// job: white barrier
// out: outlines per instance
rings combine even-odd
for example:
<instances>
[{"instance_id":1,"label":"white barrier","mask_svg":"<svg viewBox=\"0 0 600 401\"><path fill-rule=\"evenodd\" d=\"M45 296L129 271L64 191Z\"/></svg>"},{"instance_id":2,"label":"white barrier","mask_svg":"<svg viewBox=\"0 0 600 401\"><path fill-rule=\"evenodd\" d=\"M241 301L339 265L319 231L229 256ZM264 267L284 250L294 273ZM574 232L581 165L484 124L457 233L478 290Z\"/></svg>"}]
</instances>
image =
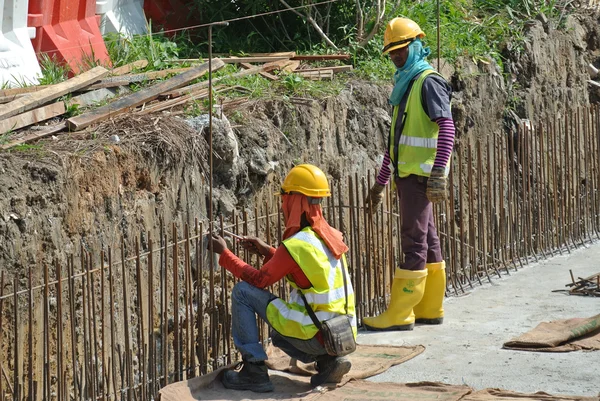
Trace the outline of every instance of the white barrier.
<instances>
[{"instance_id":1,"label":"white barrier","mask_svg":"<svg viewBox=\"0 0 600 401\"><path fill-rule=\"evenodd\" d=\"M100 25L100 29L103 34L114 32L119 32L124 35L130 37L136 34L142 34L147 32L147 27L145 15L143 9L144 0L96 0L96 13L102 16Z\"/></svg>"},{"instance_id":2,"label":"white barrier","mask_svg":"<svg viewBox=\"0 0 600 401\"><path fill-rule=\"evenodd\" d=\"M24 84L37 84L37 78L41 73L37 58L31 42L31 38L35 37L35 29L28 29L27 24L28 1L22 0L0 0L0 84L2 87L13 86L21 86Z\"/></svg>"}]
</instances>

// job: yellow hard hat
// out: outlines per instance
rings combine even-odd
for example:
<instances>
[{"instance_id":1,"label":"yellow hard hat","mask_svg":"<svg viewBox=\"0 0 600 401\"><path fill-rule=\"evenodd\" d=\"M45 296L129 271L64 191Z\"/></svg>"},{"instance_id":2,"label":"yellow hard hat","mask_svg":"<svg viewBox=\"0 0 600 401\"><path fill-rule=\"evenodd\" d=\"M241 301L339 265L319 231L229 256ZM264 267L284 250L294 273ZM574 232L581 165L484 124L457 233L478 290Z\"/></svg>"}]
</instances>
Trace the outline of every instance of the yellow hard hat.
<instances>
[{"instance_id":1,"label":"yellow hard hat","mask_svg":"<svg viewBox=\"0 0 600 401\"><path fill-rule=\"evenodd\" d=\"M396 17L388 22L384 35L384 40L383 55L393 50L402 48L406 46L417 37L421 38L425 36L425 34L421 29L418 24L411 20L412 19Z\"/></svg>"},{"instance_id":2,"label":"yellow hard hat","mask_svg":"<svg viewBox=\"0 0 600 401\"><path fill-rule=\"evenodd\" d=\"M300 193L306 196L316 198L327 197L331 196L331 194L327 178L321 169L311 164L301 164L292 168L286 177L281 187L281 194L286 194L294 192Z\"/></svg>"}]
</instances>

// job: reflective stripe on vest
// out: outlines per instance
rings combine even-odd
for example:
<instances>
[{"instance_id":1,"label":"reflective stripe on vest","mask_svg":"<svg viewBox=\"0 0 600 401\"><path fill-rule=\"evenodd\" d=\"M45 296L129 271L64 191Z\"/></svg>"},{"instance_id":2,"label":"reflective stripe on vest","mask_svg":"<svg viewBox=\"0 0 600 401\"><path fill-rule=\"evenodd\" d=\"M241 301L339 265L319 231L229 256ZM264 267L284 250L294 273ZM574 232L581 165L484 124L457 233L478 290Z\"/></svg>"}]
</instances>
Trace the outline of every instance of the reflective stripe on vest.
<instances>
[{"instance_id":1,"label":"reflective stripe on vest","mask_svg":"<svg viewBox=\"0 0 600 401\"><path fill-rule=\"evenodd\" d=\"M341 261L336 259L324 243L311 228L307 227L284 241L284 245L294 260L300 267L311 283L311 288L301 290L319 320L324 321L345 313L346 298L344 294L344 286L341 265ZM307 312L296 284L287 277L288 281L293 288L288 302L278 298L269 303L266 313L269 323L276 331L285 336L302 339L312 339L318 331ZM348 297L348 313L351 317L354 331L356 336L356 320L355 315L354 292L350 279L346 270Z\"/></svg>"},{"instance_id":2,"label":"reflective stripe on vest","mask_svg":"<svg viewBox=\"0 0 600 401\"><path fill-rule=\"evenodd\" d=\"M422 90L423 82L429 74L439 74L433 70L427 70L422 73L413 84L407 100L404 116L399 116L398 106L394 107L390 134L389 153L392 160L392 164L395 168L395 176L406 177L412 174L424 176L429 176L437 153L437 140L439 132L439 126L428 117L422 105ZM395 155L394 138L396 134L396 125L402 123L402 118L404 123L398 145L398 153ZM448 171L450 160L446 169Z\"/></svg>"},{"instance_id":3,"label":"reflective stripe on vest","mask_svg":"<svg viewBox=\"0 0 600 401\"><path fill-rule=\"evenodd\" d=\"M402 135L399 141L400 145L405 145L413 147L421 147L426 148L437 149L437 138L427 138L411 137L406 135Z\"/></svg>"}]
</instances>

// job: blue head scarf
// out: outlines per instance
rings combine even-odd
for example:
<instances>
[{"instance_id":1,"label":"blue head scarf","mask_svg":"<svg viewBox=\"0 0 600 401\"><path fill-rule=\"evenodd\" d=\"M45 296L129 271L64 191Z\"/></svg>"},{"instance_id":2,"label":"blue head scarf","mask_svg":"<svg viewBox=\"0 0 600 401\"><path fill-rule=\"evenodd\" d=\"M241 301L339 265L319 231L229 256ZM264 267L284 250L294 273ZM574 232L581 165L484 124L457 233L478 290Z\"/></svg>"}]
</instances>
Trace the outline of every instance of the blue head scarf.
<instances>
[{"instance_id":1,"label":"blue head scarf","mask_svg":"<svg viewBox=\"0 0 600 401\"><path fill-rule=\"evenodd\" d=\"M409 54L406 62L403 67L397 68L394 77L395 86L394 87L389 100L389 103L394 106L398 105L401 101L406 91L411 80L417 75L426 70L434 69L425 59L431 52L429 48L424 48L420 38L417 38L409 44Z\"/></svg>"}]
</instances>

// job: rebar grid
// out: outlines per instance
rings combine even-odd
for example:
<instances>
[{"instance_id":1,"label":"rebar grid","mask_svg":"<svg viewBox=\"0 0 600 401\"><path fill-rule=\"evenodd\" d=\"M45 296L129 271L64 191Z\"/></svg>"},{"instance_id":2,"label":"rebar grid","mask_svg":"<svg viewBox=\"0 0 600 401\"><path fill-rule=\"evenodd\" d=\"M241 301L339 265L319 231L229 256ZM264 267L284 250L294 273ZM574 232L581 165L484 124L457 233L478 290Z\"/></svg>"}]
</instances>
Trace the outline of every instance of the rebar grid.
<instances>
[{"instance_id":1,"label":"rebar grid","mask_svg":"<svg viewBox=\"0 0 600 401\"><path fill-rule=\"evenodd\" d=\"M15 276L11 294L4 291L8 279L2 271L0 275L0 401L10 398L14 400L154 400L162 385L204 374L238 359L231 340L230 292L237 280L216 265L207 251L206 223L196 219L193 225L179 226L161 221L159 239L147 234L143 247L137 239L133 248L127 250L123 238L119 249L105 248L94 254L82 247L78 256L68 254L66 266L57 261L51 266L43 266L43 283L33 283L31 271L24 290ZM568 252L598 238L600 231L600 158L600 115L598 107L570 111L562 121L554 119L534 128L524 125L515 136L490 136L484 141L458 140L449 179L449 200L433 207L447 269L449 295L460 293L537 260ZM399 199L388 185L383 203L374 215L369 214L363 204L374 176L360 177L356 174L332 183L332 195L322 205L328 222L342 231L350 248L348 255L350 275L354 286L358 319L384 311L395 269L401 262ZM247 211L237 213L226 223L222 217L216 226L224 233L259 236L275 246L280 244L284 225L279 201L269 187L256 199L252 218ZM233 238L229 248L252 265L259 267L262 259L243 250ZM269 289L284 299L288 293L287 286L279 283ZM268 342L267 324L260 323L262 341Z\"/></svg>"}]
</instances>

